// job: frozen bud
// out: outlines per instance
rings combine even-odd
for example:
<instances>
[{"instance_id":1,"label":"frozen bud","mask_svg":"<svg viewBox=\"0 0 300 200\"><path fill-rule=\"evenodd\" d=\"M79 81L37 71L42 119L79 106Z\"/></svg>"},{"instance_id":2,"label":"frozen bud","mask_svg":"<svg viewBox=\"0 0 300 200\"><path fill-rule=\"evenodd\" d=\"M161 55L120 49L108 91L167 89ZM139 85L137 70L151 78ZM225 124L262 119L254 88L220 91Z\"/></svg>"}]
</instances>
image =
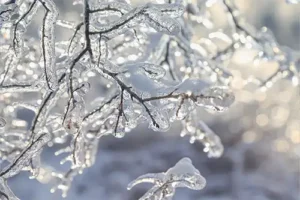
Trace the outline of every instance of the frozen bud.
<instances>
[{"instance_id":1,"label":"frozen bud","mask_svg":"<svg viewBox=\"0 0 300 200\"><path fill-rule=\"evenodd\" d=\"M217 135L202 121L200 121L198 126L199 126L200 129L197 130L196 137L198 139L203 143L204 147L204 152L207 152L209 158L218 158L223 154L224 148L218 135Z\"/></svg>"}]
</instances>

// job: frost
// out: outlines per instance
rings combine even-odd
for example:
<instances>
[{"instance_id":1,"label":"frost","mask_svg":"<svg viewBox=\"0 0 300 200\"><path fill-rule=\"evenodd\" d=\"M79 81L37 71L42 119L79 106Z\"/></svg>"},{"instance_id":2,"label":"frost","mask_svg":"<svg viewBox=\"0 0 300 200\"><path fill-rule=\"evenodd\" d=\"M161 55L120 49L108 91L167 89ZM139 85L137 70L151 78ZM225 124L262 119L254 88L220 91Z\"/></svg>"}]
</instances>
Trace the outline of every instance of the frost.
<instances>
[{"instance_id":1,"label":"frost","mask_svg":"<svg viewBox=\"0 0 300 200\"><path fill-rule=\"evenodd\" d=\"M206 181L204 177L200 173L193 165L191 160L188 158L183 158L173 167L162 173L150 174L146 174L139 177L127 185L128 190L132 189L135 185L146 182L154 184L155 185L138 200L154 199L157 200L171 200L175 193L176 188L181 187L185 187L194 190L201 190L206 186Z\"/></svg>"}]
</instances>

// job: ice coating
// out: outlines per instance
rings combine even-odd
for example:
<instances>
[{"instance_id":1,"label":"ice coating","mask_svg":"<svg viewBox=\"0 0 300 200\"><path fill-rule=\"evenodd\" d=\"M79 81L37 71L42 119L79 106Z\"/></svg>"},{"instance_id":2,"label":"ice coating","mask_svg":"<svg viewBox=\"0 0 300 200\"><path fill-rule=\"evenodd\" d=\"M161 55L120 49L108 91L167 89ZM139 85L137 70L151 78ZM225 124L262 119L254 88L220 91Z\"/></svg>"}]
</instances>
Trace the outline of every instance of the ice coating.
<instances>
[{"instance_id":1,"label":"ice coating","mask_svg":"<svg viewBox=\"0 0 300 200\"><path fill-rule=\"evenodd\" d=\"M176 163L172 168L168 169L165 173L147 174L141 176L136 179L128 184L128 190L132 189L136 185L145 182L153 183L155 185L138 200L145 200L150 198L162 200L165 199L172 199L175 193L176 187L186 187L190 189L196 190L200 190L204 188L206 184L206 180L200 173L193 165L191 160L186 157Z\"/></svg>"}]
</instances>

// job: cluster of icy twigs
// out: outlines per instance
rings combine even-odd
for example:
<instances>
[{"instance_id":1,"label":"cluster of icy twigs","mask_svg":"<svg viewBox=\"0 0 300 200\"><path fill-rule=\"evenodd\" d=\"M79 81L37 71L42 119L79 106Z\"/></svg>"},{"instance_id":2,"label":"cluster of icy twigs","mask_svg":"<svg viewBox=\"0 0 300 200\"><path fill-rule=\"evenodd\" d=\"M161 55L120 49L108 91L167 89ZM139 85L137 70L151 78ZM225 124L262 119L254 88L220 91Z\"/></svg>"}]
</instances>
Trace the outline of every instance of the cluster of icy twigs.
<instances>
[{"instance_id":1,"label":"cluster of icy twigs","mask_svg":"<svg viewBox=\"0 0 300 200\"><path fill-rule=\"evenodd\" d=\"M53 0L2 0L0 7L0 28L1 32L0 45L0 108L0 152L1 162L8 164L0 171L0 199L18 200L5 182L23 170L29 171L40 183L48 182L49 173L55 183L52 192L59 188L65 197L74 177L93 164L97 152L99 139L103 136L112 135L119 138L142 122L149 123L149 127L156 131L168 131L171 121L182 120L183 128L181 135L191 135L191 142L200 141L209 157L220 157L223 151L223 147L219 138L197 115L196 108L200 107L213 111L224 112L234 101L234 96L228 87L232 77L224 65L238 48L250 47L258 51L257 59L271 60L280 63L279 69L267 81L257 80L260 87L267 88L280 78L288 78L298 85L299 58L295 58L292 51L278 45L271 33L265 29L261 31L253 31L251 26L244 21L232 1L226 0L213 1L209 0L198 1L178 0L161 3L147 3L135 7L125 0L73 0L73 5L83 9L80 21L71 22L60 18L58 8ZM141 182L150 182L155 185L140 199L171 199L175 192L175 187L185 187L201 190L206 182L188 158L184 158L165 173L143 175L130 184L128 189ZM232 32L228 34L222 31L211 32L207 38L203 38L198 42L194 42L193 24L201 24L208 27L210 20L203 8L215 3L221 3L227 15ZM66 154L66 158L60 164L70 161L71 167L66 173L50 170L40 160L42 150L48 145L67 144L66 148L59 150L55 155ZM28 28L35 23L39 12L43 12L39 38L33 38L27 34ZM17 112L25 110L33 112L35 117L29 124L17 118ZM57 26L72 32L67 40L56 40ZM218 42L227 45L224 49L218 47ZM95 98L89 97L101 93ZM289 2L297 4L295 0Z\"/></svg>"}]
</instances>

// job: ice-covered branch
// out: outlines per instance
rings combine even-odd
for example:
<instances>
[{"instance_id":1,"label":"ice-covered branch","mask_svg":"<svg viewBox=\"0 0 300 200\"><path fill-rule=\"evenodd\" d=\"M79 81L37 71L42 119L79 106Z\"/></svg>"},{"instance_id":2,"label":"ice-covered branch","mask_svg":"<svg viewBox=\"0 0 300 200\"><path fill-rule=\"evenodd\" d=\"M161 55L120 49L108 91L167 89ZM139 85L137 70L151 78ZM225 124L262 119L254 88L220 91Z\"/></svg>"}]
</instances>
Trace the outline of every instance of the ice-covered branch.
<instances>
[{"instance_id":1,"label":"ice-covered branch","mask_svg":"<svg viewBox=\"0 0 300 200\"><path fill-rule=\"evenodd\" d=\"M128 190L132 189L135 185L146 182L154 184L152 188L139 199L140 200L156 199L157 200L171 200L175 193L176 188L181 187L186 187L195 190L199 190L203 189L206 185L206 181L204 177L200 173L192 164L192 161L188 158L183 158L173 167L162 173L150 174L143 175L139 177L127 185Z\"/></svg>"},{"instance_id":2,"label":"ice-covered branch","mask_svg":"<svg viewBox=\"0 0 300 200\"><path fill-rule=\"evenodd\" d=\"M44 165L40 159L41 153L47 144L64 144L65 148L59 150L54 154L66 156L60 163L70 162L71 166L66 173L53 170L52 176L56 180L52 192L59 188L66 197L74 177L94 164L100 138L109 135L120 138L143 122L155 131L167 131L175 120L180 120L183 124L181 135L189 135L191 142L198 141L202 144L209 157L220 157L224 151L219 137L202 120L196 109L221 112L231 107L236 98L230 87L232 75L228 66L235 52L244 47L253 49L257 51L256 61L265 60L278 62L279 69L270 77L259 82L259 87L270 87L273 83L282 78L290 79L295 85L299 84L299 54L293 50L281 46L267 29L256 30L246 22L236 6L231 0L209 1L170 1L164 3L144 2L137 6L127 1L75 0L69 9L75 12L74 6L81 8L78 20L71 21L64 18L56 1L50 0L17 0L7 1L0 5L0 105L2 109L0 117L0 157L8 163L0 172L0 197L16 199L6 184L6 180L24 170L29 171L32 177L42 181L41 174ZM171 199L176 187L182 186L201 190L205 185L205 180L186 157L165 173L149 174L140 177L130 187L141 182L150 182L155 185L142 199L155 195L159 199ZM214 24L207 8L215 3L220 4L228 18L230 34L225 31L212 29ZM32 121L18 120L18 112L28 111L34 114ZM200 37L194 32L195 26L203 24L208 34ZM39 36L32 37L28 29L38 26ZM62 28L68 30L60 40L57 36ZM36 20L41 13L41 20Z\"/></svg>"}]
</instances>

